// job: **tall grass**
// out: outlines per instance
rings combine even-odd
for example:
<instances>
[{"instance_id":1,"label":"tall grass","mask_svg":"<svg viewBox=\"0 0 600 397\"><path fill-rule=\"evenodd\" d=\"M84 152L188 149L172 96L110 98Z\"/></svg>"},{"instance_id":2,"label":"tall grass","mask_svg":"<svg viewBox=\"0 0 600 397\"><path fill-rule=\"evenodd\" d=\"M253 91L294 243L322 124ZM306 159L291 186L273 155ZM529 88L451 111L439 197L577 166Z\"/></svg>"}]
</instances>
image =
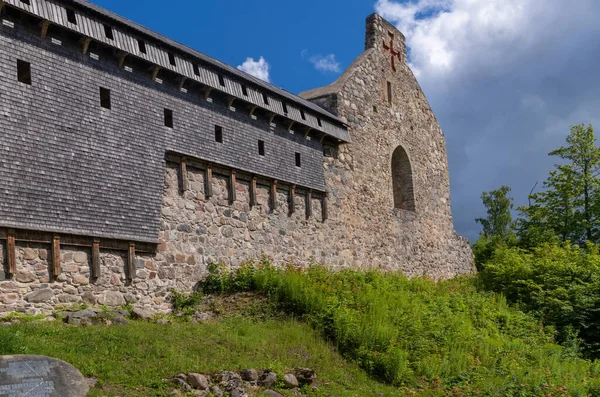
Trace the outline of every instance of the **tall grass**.
<instances>
[{"instance_id":1,"label":"tall grass","mask_svg":"<svg viewBox=\"0 0 600 397\"><path fill-rule=\"evenodd\" d=\"M233 274L215 271L203 285L206 292L232 292L242 290L255 290L265 293L287 312L303 318L334 343L342 354L382 381L404 388L407 393L429 390L435 395L574 396L600 395L599 364L577 358L577 351L554 344L554 330L542 326L532 317L508 306L506 300L499 294L478 292L473 278L459 278L438 283L425 279L407 280L403 275L351 271L331 272L316 266L304 271L294 269L278 270L264 264L258 267L247 266Z\"/></svg>"}]
</instances>

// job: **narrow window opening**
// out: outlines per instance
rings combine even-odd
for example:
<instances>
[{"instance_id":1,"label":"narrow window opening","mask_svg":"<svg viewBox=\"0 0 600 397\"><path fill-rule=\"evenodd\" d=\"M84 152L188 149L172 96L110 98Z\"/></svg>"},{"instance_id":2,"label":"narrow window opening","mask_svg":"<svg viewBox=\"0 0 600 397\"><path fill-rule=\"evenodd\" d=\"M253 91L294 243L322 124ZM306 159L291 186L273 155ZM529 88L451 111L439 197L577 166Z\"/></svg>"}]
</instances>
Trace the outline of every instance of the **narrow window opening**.
<instances>
[{"instance_id":1,"label":"narrow window opening","mask_svg":"<svg viewBox=\"0 0 600 397\"><path fill-rule=\"evenodd\" d=\"M387 98L388 104L392 104L392 84L391 82L387 82Z\"/></svg>"},{"instance_id":2,"label":"narrow window opening","mask_svg":"<svg viewBox=\"0 0 600 397\"><path fill-rule=\"evenodd\" d=\"M193 69L194 73L196 76L200 76L200 72L199 67L197 64L193 64Z\"/></svg>"},{"instance_id":3,"label":"narrow window opening","mask_svg":"<svg viewBox=\"0 0 600 397\"><path fill-rule=\"evenodd\" d=\"M261 95L263 96L263 100L264 104L269 105L269 101L268 96L264 93Z\"/></svg>"},{"instance_id":4,"label":"narrow window opening","mask_svg":"<svg viewBox=\"0 0 600 397\"><path fill-rule=\"evenodd\" d=\"M224 77L222 75L218 75L218 78L220 86L224 87L225 85Z\"/></svg>"},{"instance_id":5,"label":"narrow window opening","mask_svg":"<svg viewBox=\"0 0 600 397\"><path fill-rule=\"evenodd\" d=\"M242 92L244 96L248 96L248 94L247 87L244 85L242 85Z\"/></svg>"},{"instance_id":6,"label":"narrow window opening","mask_svg":"<svg viewBox=\"0 0 600 397\"><path fill-rule=\"evenodd\" d=\"M373 108L373 112L376 113L377 113L377 108L374 104Z\"/></svg>"},{"instance_id":7,"label":"narrow window opening","mask_svg":"<svg viewBox=\"0 0 600 397\"><path fill-rule=\"evenodd\" d=\"M173 128L174 124L173 123L173 111L169 109L165 108L164 111L164 124L166 127Z\"/></svg>"},{"instance_id":8,"label":"narrow window opening","mask_svg":"<svg viewBox=\"0 0 600 397\"><path fill-rule=\"evenodd\" d=\"M20 0L21 2L27 5L30 5L30 0Z\"/></svg>"},{"instance_id":9,"label":"narrow window opening","mask_svg":"<svg viewBox=\"0 0 600 397\"><path fill-rule=\"evenodd\" d=\"M111 109L111 94L110 90L102 87L100 87L100 103L102 107L107 109Z\"/></svg>"},{"instance_id":10,"label":"narrow window opening","mask_svg":"<svg viewBox=\"0 0 600 397\"><path fill-rule=\"evenodd\" d=\"M283 109L285 114L288 114L288 108L286 103L284 101L283 104Z\"/></svg>"},{"instance_id":11,"label":"narrow window opening","mask_svg":"<svg viewBox=\"0 0 600 397\"><path fill-rule=\"evenodd\" d=\"M142 39L138 40L138 46L140 53L146 54L147 53L146 44Z\"/></svg>"},{"instance_id":12,"label":"narrow window opening","mask_svg":"<svg viewBox=\"0 0 600 397\"><path fill-rule=\"evenodd\" d=\"M172 66L176 66L176 62L174 54L172 52L168 52L169 61Z\"/></svg>"},{"instance_id":13,"label":"narrow window opening","mask_svg":"<svg viewBox=\"0 0 600 397\"><path fill-rule=\"evenodd\" d=\"M301 154L299 153L295 153L295 161L296 167L301 167Z\"/></svg>"},{"instance_id":14,"label":"narrow window opening","mask_svg":"<svg viewBox=\"0 0 600 397\"><path fill-rule=\"evenodd\" d=\"M219 143L223 143L223 129L221 126L215 125L215 141Z\"/></svg>"},{"instance_id":15,"label":"narrow window opening","mask_svg":"<svg viewBox=\"0 0 600 397\"><path fill-rule=\"evenodd\" d=\"M29 62L26 62L21 60L17 60L17 73L18 81L25 84L30 85L32 84L31 75L31 66Z\"/></svg>"},{"instance_id":16,"label":"narrow window opening","mask_svg":"<svg viewBox=\"0 0 600 397\"><path fill-rule=\"evenodd\" d=\"M260 140L258 142L258 147L259 155L264 156L265 154L265 145L264 141Z\"/></svg>"},{"instance_id":17,"label":"narrow window opening","mask_svg":"<svg viewBox=\"0 0 600 397\"><path fill-rule=\"evenodd\" d=\"M104 26L104 30L106 38L110 40L114 40L113 30L111 26L105 24Z\"/></svg>"},{"instance_id":18,"label":"narrow window opening","mask_svg":"<svg viewBox=\"0 0 600 397\"><path fill-rule=\"evenodd\" d=\"M304 110L302 109L300 109L301 117L303 120L306 120L306 116Z\"/></svg>"},{"instance_id":19,"label":"narrow window opening","mask_svg":"<svg viewBox=\"0 0 600 397\"><path fill-rule=\"evenodd\" d=\"M322 127L322 123L320 118L317 118L317 122L319 127Z\"/></svg>"},{"instance_id":20,"label":"narrow window opening","mask_svg":"<svg viewBox=\"0 0 600 397\"><path fill-rule=\"evenodd\" d=\"M74 10L70 8L67 8L66 11L68 23L69 22L76 25L77 25L76 15Z\"/></svg>"}]
</instances>

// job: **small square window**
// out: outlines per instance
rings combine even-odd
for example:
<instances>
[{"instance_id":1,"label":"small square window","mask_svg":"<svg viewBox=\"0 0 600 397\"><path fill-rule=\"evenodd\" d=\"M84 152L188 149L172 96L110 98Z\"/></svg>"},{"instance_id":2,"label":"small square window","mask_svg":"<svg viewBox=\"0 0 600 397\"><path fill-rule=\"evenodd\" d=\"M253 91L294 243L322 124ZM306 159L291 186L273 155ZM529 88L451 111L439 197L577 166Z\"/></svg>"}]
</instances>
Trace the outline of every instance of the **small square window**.
<instances>
[{"instance_id":1,"label":"small square window","mask_svg":"<svg viewBox=\"0 0 600 397\"><path fill-rule=\"evenodd\" d=\"M263 100L264 104L269 105L269 100L268 96L264 93L261 95L263 96Z\"/></svg>"},{"instance_id":2,"label":"small square window","mask_svg":"<svg viewBox=\"0 0 600 397\"><path fill-rule=\"evenodd\" d=\"M172 52L168 52L169 63L173 66L176 66L176 60L174 54Z\"/></svg>"},{"instance_id":3,"label":"small square window","mask_svg":"<svg viewBox=\"0 0 600 397\"><path fill-rule=\"evenodd\" d=\"M258 142L258 149L259 155L264 156L265 154L265 145L264 141L260 140Z\"/></svg>"},{"instance_id":4,"label":"small square window","mask_svg":"<svg viewBox=\"0 0 600 397\"><path fill-rule=\"evenodd\" d=\"M100 87L100 103L102 107L107 109L111 109L111 94L110 90L102 87Z\"/></svg>"},{"instance_id":5,"label":"small square window","mask_svg":"<svg viewBox=\"0 0 600 397\"><path fill-rule=\"evenodd\" d=\"M104 26L104 30L106 38L110 40L114 40L113 30L111 26L105 24Z\"/></svg>"},{"instance_id":6,"label":"small square window","mask_svg":"<svg viewBox=\"0 0 600 397\"><path fill-rule=\"evenodd\" d=\"M146 54L147 52L146 44L143 40L139 39L138 42L138 46L140 53Z\"/></svg>"},{"instance_id":7,"label":"small square window","mask_svg":"<svg viewBox=\"0 0 600 397\"><path fill-rule=\"evenodd\" d=\"M301 154L299 153L295 153L295 161L296 167L301 167Z\"/></svg>"},{"instance_id":8,"label":"small square window","mask_svg":"<svg viewBox=\"0 0 600 397\"><path fill-rule=\"evenodd\" d=\"M240 86L242 87L242 92L244 96L248 96L248 94L247 87L244 85Z\"/></svg>"},{"instance_id":9,"label":"small square window","mask_svg":"<svg viewBox=\"0 0 600 397\"><path fill-rule=\"evenodd\" d=\"M31 66L29 62L26 62L21 60L17 60L17 73L18 81L25 84L30 85L32 84L31 73Z\"/></svg>"},{"instance_id":10,"label":"small square window","mask_svg":"<svg viewBox=\"0 0 600 397\"><path fill-rule=\"evenodd\" d=\"M219 143L223 143L223 129L221 126L215 125L215 141Z\"/></svg>"},{"instance_id":11,"label":"small square window","mask_svg":"<svg viewBox=\"0 0 600 397\"><path fill-rule=\"evenodd\" d=\"M283 107L283 110L285 114L288 114L288 108L286 103L284 102L282 103Z\"/></svg>"},{"instance_id":12,"label":"small square window","mask_svg":"<svg viewBox=\"0 0 600 397\"><path fill-rule=\"evenodd\" d=\"M225 83L224 78L222 75L218 75L218 79L220 86L225 87Z\"/></svg>"},{"instance_id":13,"label":"small square window","mask_svg":"<svg viewBox=\"0 0 600 397\"><path fill-rule=\"evenodd\" d=\"M173 128L174 124L173 123L173 111L169 109L165 108L164 111L164 124L166 127Z\"/></svg>"},{"instance_id":14,"label":"small square window","mask_svg":"<svg viewBox=\"0 0 600 397\"><path fill-rule=\"evenodd\" d=\"M194 73L196 76L200 76L200 70L198 65L197 64L193 64L193 69Z\"/></svg>"},{"instance_id":15,"label":"small square window","mask_svg":"<svg viewBox=\"0 0 600 397\"><path fill-rule=\"evenodd\" d=\"M76 15L74 10L70 8L67 8L66 11L68 23L69 22L76 25L77 25Z\"/></svg>"}]
</instances>

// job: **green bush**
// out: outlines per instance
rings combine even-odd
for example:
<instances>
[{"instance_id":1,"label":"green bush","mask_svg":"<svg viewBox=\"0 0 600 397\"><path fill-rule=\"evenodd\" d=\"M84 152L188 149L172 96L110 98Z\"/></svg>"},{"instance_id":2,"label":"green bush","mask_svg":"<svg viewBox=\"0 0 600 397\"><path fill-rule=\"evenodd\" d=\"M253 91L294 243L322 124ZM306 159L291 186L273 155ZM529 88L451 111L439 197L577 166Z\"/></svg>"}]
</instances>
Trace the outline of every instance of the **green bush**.
<instances>
[{"instance_id":1,"label":"green bush","mask_svg":"<svg viewBox=\"0 0 600 397\"><path fill-rule=\"evenodd\" d=\"M301 317L323 333L345 357L356 362L370 374L384 381L400 387L407 393L428 390L437 395L568 396L584 396L600 386L600 381L595 375L600 368L595 364L578 358L574 351L555 345L553 331L542 326L531 316L509 307L503 295L479 292L475 278L462 278L436 283L427 279L409 280L398 274L348 271L334 272L315 266L306 271L290 268L279 271L267 265L251 271L244 269L239 273L214 275L204 286L206 290L213 290L219 285L221 293L250 289L262 292L277 302L284 311Z\"/></svg>"},{"instance_id":2,"label":"green bush","mask_svg":"<svg viewBox=\"0 0 600 397\"><path fill-rule=\"evenodd\" d=\"M547 244L528 251L512 248L498 248L480 276L486 288L493 291L502 292L510 302L518 303L521 308L534 314L545 324L555 326L558 332L558 337L561 342L571 345L577 345L577 335L582 341L582 348L589 357L600 358L600 281L600 256L598 252L599 246L591 244L584 248L574 247L566 244Z\"/></svg>"}]
</instances>

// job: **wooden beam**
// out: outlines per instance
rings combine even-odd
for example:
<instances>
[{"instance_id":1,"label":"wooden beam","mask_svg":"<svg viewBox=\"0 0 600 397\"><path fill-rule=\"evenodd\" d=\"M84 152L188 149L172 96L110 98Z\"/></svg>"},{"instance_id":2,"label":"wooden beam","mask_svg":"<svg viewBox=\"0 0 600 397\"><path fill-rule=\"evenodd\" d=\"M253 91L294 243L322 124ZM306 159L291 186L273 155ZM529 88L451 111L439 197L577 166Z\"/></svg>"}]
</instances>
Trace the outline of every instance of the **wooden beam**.
<instances>
[{"instance_id":1,"label":"wooden beam","mask_svg":"<svg viewBox=\"0 0 600 397\"><path fill-rule=\"evenodd\" d=\"M272 124L276 116L276 114L275 113L271 113L271 115L269 119L269 125Z\"/></svg>"},{"instance_id":2,"label":"wooden beam","mask_svg":"<svg viewBox=\"0 0 600 397\"><path fill-rule=\"evenodd\" d=\"M16 258L15 235L15 231L11 229L8 231L7 242L7 272L10 275L16 275Z\"/></svg>"},{"instance_id":3,"label":"wooden beam","mask_svg":"<svg viewBox=\"0 0 600 397\"><path fill-rule=\"evenodd\" d=\"M251 178L249 190L250 200L250 208L254 207L257 203L256 195L257 191L257 178L258 177L254 176Z\"/></svg>"},{"instance_id":4,"label":"wooden beam","mask_svg":"<svg viewBox=\"0 0 600 397\"><path fill-rule=\"evenodd\" d=\"M319 141L320 144L322 144L326 136L324 133L321 137L321 139Z\"/></svg>"},{"instance_id":5,"label":"wooden beam","mask_svg":"<svg viewBox=\"0 0 600 397\"><path fill-rule=\"evenodd\" d=\"M229 199L230 203L234 203L237 199L236 182L236 171L232 170L230 174L229 183L230 190Z\"/></svg>"},{"instance_id":6,"label":"wooden beam","mask_svg":"<svg viewBox=\"0 0 600 397\"><path fill-rule=\"evenodd\" d=\"M189 186L188 179L187 166L187 162L186 158L182 158L180 162L180 188L182 193L184 193L188 190Z\"/></svg>"},{"instance_id":7,"label":"wooden beam","mask_svg":"<svg viewBox=\"0 0 600 397\"><path fill-rule=\"evenodd\" d=\"M290 187L289 196L289 213L290 215L294 213L295 213L295 193L296 187L297 186L293 185Z\"/></svg>"},{"instance_id":8,"label":"wooden beam","mask_svg":"<svg viewBox=\"0 0 600 397\"><path fill-rule=\"evenodd\" d=\"M42 40L45 40L47 35L48 30L51 24L52 23L48 20L43 20L41 23L41 29L40 36Z\"/></svg>"},{"instance_id":9,"label":"wooden beam","mask_svg":"<svg viewBox=\"0 0 600 397\"><path fill-rule=\"evenodd\" d=\"M152 81L156 81L156 80L158 76L159 70L160 72L161 67L157 65L155 65L152 71Z\"/></svg>"},{"instance_id":10,"label":"wooden beam","mask_svg":"<svg viewBox=\"0 0 600 397\"><path fill-rule=\"evenodd\" d=\"M128 53L124 51L120 51L118 55L118 60L119 58L118 65L119 69L121 69L123 68L126 57L129 55Z\"/></svg>"},{"instance_id":11,"label":"wooden beam","mask_svg":"<svg viewBox=\"0 0 600 397\"><path fill-rule=\"evenodd\" d=\"M96 279L101 276L100 249L100 240L94 239L92 244L91 273L91 278Z\"/></svg>"},{"instance_id":12,"label":"wooden beam","mask_svg":"<svg viewBox=\"0 0 600 397\"><path fill-rule=\"evenodd\" d=\"M312 215L312 190L308 190L306 194L306 205L305 203L306 211L306 217L307 219L311 217Z\"/></svg>"},{"instance_id":13,"label":"wooden beam","mask_svg":"<svg viewBox=\"0 0 600 397\"><path fill-rule=\"evenodd\" d=\"M208 87L205 89L204 98L206 101L209 97L212 91L212 88L211 87Z\"/></svg>"},{"instance_id":14,"label":"wooden beam","mask_svg":"<svg viewBox=\"0 0 600 397\"><path fill-rule=\"evenodd\" d=\"M51 260L52 276L57 278L61 273L60 247L60 237L56 235L53 237L52 250Z\"/></svg>"},{"instance_id":15,"label":"wooden beam","mask_svg":"<svg viewBox=\"0 0 600 397\"><path fill-rule=\"evenodd\" d=\"M204 183L205 181L205 196L207 199L211 197L212 197L213 193L212 186L212 167L209 163L206 167L205 172Z\"/></svg>"},{"instance_id":16,"label":"wooden beam","mask_svg":"<svg viewBox=\"0 0 600 397\"><path fill-rule=\"evenodd\" d=\"M128 281L132 281L134 279L135 275L135 243L131 242L130 241L128 251L126 267L126 277Z\"/></svg>"},{"instance_id":17,"label":"wooden beam","mask_svg":"<svg viewBox=\"0 0 600 397\"><path fill-rule=\"evenodd\" d=\"M184 85L187 80L187 77L183 76L181 76L179 82L178 86L178 90L181 91Z\"/></svg>"},{"instance_id":18,"label":"wooden beam","mask_svg":"<svg viewBox=\"0 0 600 397\"><path fill-rule=\"evenodd\" d=\"M278 181L274 179L271 184L270 194L271 206L271 212L274 212L276 208L277 200L277 185Z\"/></svg>"},{"instance_id":19,"label":"wooden beam","mask_svg":"<svg viewBox=\"0 0 600 397\"><path fill-rule=\"evenodd\" d=\"M314 128L309 127L306 132L305 131L304 137L307 138L309 134L313 129Z\"/></svg>"},{"instance_id":20,"label":"wooden beam","mask_svg":"<svg viewBox=\"0 0 600 397\"><path fill-rule=\"evenodd\" d=\"M89 49L90 43L91 45L92 39L89 37L84 37L81 42L82 46L82 54L85 55L86 55Z\"/></svg>"},{"instance_id":21,"label":"wooden beam","mask_svg":"<svg viewBox=\"0 0 600 397\"><path fill-rule=\"evenodd\" d=\"M236 99L236 97L233 97L233 96L229 98L228 103L228 109L232 107L233 104Z\"/></svg>"},{"instance_id":22,"label":"wooden beam","mask_svg":"<svg viewBox=\"0 0 600 397\"><path fill-rule=\"evenodd\" d=\"M328 218L329 214L328 213L328 194L326 193L324 193L322 197L322 221L325 222Z\"/></svg>"},{"instance_id":23,"label":"wooden beam","mask_svg":"<svg viewBox=\"0 0 600 397\"><path fill-rule=\"evenodd\" d=\"M5 2L2 0L0 0L0 15L1 15L4 8Z\"/></svg>"},{"instance_id":24,"label":"wooden beam","mask_svg":"<svg viewBox=\"0 0 600 397\"><path fill-rule=\"evenodd\" d=\"M254 113L255 111L258 107L259 106L253 105L251 108L249 115L250 117L254 116Z\"/></svg>"},{"instance_id":25,"label":"wooden beam","mask_svg":"<svg viewBox=\"0 0 600 397\"><path fill-rule=\"evenodd\" d=\"M288 126L287 131L290 132L295 124L295 121L292 121L290 125Z\"/></svg>"}]
</instances>

